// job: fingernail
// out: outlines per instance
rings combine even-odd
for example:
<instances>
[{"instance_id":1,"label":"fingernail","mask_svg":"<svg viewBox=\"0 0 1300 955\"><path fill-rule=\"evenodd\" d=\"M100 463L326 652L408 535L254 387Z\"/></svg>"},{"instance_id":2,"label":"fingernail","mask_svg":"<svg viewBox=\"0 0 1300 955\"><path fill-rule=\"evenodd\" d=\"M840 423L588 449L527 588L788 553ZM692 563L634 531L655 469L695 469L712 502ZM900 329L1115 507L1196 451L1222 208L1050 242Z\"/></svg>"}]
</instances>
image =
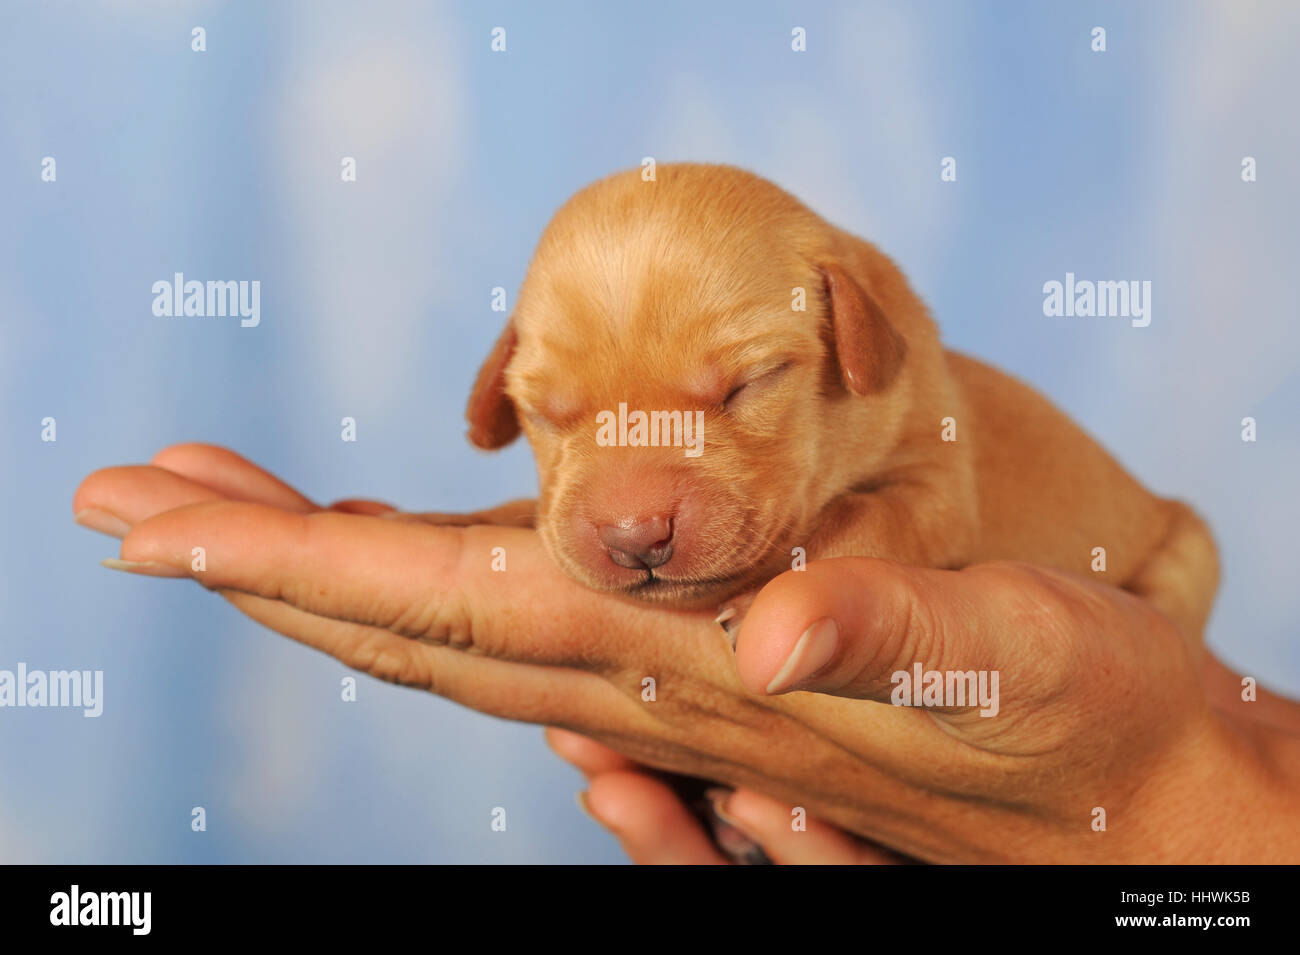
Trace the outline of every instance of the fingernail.
<instances>
[{"instance_id":1,"label":"fingernail","mask_svg":"<svg viewBox=\"0 0 1300 955\"><path fill-rule=\"evenodd\" d=\"M802 634L784 665L766 688L766 693L771 695L789 691L818 673L831 659L838 647L838 626L832 618L825 618L814 623Z\"/></svg>"},{"instance_id":2,"label":"fingernail","mask_svg":"<svg viewBox=\"0 0 1300 955\"><path fill-rule=\"evenodd\" d=\"M169 565L153 561L137 562L110 558L101 560L101 565L109 569L118 570L140 575L168 578L185 578L189 575Z\"/></svg>"},{"instance_id":3,"label":"fingernail","mask_svg":"<svg viewBox=\"0 0 1300 955\"><path fill-rule=\"evenodd\" d=\"M724 822L739 829L741 827L728 812L728 802L734 791L720 787L711 787L705 791L705 796L717 817Z\"/></svg>"},{"instance_id":4,"label":"fingernail","mask_svg":"<svg viewBox=\"0 0 1300 955\"><path fill-rule=\"evenodd\" d=\"M86 508L76 513L73 518L79 525L120 539L125 537L131 528L128 523L110 512L96 508Z\"/></svg>"},{"instance_id":5,"label":"fingernail","mask_svg":"<svg viewBox=\"0 0 1300 955\"><path fill-rule=\"evenodd\" d=\"M732 650L735 651L738 632L734 620L738 614L735 607L729 606L722 609L720 613L715 617L715 621L720 627L725 635Z\"/></svg>"}]
</instances>

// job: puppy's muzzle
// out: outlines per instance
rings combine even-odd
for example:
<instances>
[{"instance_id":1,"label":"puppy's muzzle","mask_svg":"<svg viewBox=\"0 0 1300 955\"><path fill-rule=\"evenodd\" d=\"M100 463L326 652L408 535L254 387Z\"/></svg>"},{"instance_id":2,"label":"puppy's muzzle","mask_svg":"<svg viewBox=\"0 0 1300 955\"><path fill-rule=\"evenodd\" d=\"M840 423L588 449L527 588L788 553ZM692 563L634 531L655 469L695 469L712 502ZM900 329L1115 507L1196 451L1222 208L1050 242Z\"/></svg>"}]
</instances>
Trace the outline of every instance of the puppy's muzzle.
<instances>
[{"instance_id":1,"label":"puppy's muzzle","mask_svg":"<svg viewBox=\"0 0 1300 955\"><path fill-rule=\"evenodd\" d=\"M636 570L657 568L668 562L672 558L673 517L657 515L648 518L623 520L616 524L602 525L597 528L597 535L606 548L611 560L620 567Z\"/></svg>"}]
</instances>

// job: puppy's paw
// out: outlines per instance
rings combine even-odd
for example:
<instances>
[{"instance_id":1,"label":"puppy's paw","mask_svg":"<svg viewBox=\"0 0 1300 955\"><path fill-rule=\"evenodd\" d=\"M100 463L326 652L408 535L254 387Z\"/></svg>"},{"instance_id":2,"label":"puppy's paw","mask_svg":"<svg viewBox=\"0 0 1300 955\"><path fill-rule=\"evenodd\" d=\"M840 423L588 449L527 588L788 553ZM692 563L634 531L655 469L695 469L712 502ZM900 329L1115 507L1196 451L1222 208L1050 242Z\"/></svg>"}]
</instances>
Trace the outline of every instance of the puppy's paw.
<instances>
[{"instance_id":1,"label":"puppy's paw","mask_svg":"<svg viewBox=\"0 0 1300 955\"><path fill-rule=\"evenodd\" d=\"M757 595L757 589L739 594L731 598L724 603L715 619L722 628L734 650L741 623Z\"/></svg>"}]
</instances>

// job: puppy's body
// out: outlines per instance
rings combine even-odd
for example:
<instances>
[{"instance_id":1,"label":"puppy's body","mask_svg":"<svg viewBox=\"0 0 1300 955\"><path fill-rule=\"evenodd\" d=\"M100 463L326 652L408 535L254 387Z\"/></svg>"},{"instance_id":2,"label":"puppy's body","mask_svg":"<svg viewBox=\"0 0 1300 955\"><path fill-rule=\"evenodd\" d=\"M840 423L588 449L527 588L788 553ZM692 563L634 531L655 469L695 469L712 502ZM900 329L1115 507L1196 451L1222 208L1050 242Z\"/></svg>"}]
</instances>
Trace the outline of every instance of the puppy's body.
<instances>
[{"instance_id":1,"label":"puppy's body","mask_svg":"<svg viewBox=\"0 0 1300 955\"><path fill-rule=\"evenodd\" d=\"M941 348L937 328L895 265L871 244L829 225L776 186L729 166L661 165L655 182L627 172L589 186L561 208L543 236L510 323L481 371L469 404L470 438L482 448L499 447L526 430L537 457L542 497L462 519L535 523L551 553L570 574L590 586L678 606L716 606L789 568L796 547L810 559L856 555L951 569L994 559L1014 559L1090 575L1150 598L1191 635L1200 636L1218 582L1215 550L1203 523L1185 506L1153 496L1073 422L1032 389L984 364ZM692 459L680 447L606 446L598 441L597 415L620 408L703 415L704 451Z\"/></svg>"}]
</instances>

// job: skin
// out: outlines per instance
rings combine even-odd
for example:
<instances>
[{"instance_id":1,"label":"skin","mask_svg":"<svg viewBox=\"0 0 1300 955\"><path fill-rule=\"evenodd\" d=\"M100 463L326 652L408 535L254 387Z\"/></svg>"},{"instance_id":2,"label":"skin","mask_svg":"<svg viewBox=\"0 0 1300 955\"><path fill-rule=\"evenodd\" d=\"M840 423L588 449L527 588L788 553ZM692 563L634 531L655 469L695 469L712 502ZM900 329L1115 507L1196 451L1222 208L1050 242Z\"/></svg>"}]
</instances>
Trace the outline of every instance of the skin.
<instances>
[{"instance_id":1,"label":"skin","mask_svg":"<svg viewBox=\"0 0 1300 955\"><path fill-rule=\"evenodd\" d=\"M884 861L844 831L918 860L937 862L1283 862L1300 858L1300 720L1296 705L1261 692L1258 703L1242 703L1237 678L1198 651L1167 619L1137 597L1066 574L1008 562L940 572L860 557L824 561L779 577L762 589L745 619L734 655L711 614L652 607L582 588L548 560L533 530L504 527L445 527L386 519L387 505L349 500L324 509L234 453L202 444L167 448L147 466L112 468L89 475L75 494L74 509L84 525L122 537L120 569L157 576L192 577L255 620L376 677L424 689L493 715L554 726L551 743L593 779L588 804L641 861L706 861L699 830L643 767L704 777L738 791L723 808L780 861ZM971 711L889 707L889 675L919 660L929 669L998 669L1001 713L989 720ZM834 649L800 690L768 692L805 630L827 616L840 622ZM778 833L791 805L804 807L813 823L805 834ZM190 571L192 547L206 547L207 570ZM656 701L641 701L642 678L657 680ZM496 547L506 548L508 571L490 569ZM1097 806L1106 809L1106 832L1090 828ZM646 821L660 832L658 856Z\"/></svg>"}]
</instances>

